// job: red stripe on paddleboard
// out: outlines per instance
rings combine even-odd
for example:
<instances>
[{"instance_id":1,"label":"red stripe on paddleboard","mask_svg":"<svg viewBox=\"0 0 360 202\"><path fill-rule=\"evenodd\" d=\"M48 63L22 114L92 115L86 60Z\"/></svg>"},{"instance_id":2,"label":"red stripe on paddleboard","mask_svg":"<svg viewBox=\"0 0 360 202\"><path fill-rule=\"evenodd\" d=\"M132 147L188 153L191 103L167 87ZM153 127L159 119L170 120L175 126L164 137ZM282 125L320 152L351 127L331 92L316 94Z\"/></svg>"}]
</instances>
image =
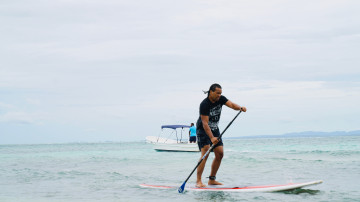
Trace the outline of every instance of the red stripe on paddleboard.
<instances>
[{"instance_id":1,"label":"red stripe on paddleboard","mask_svg":"<svg viewBox=\"0 0 360 202\"><path fill-rule=\"evenodd\" d=\"M239 189L254 189L263 188L278 187L287 186L292 185L296 185L293 183L289 184L283 185L273 185L259 186L252 186L248 187L238 188Z\"/></svg>"},{"instance_id":2,"label":"red stripe on paddleboard","mask_svg":"<svg viewBox=\"0 0 360 202\"><path fill-rule=\"evenodd\" d=\"M293 185L295 185L295 183L290 183L292 184L280 185L274 185L258 186L243 187L239 187L225 188L210 188L206 187L200 188L195 188L195 187L191 189L201 190L199 189L206 190L224 190L241 189L257 189L262 188L279 187Z\"/></svg>"}]
</instances>

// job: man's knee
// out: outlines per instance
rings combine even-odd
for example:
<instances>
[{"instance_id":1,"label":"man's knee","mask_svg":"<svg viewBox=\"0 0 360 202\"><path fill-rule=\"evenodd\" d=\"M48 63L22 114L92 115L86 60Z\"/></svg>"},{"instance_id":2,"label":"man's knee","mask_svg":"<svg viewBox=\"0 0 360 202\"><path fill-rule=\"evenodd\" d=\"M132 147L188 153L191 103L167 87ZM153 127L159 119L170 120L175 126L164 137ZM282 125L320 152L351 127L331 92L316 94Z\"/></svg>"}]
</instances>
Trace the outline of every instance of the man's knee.
<instances>
[{"instance_id":1,"label":"man's knee","mask_svg":"<svg viewBox=\"0 0 360 202\"><path fill-rule=\"evenodd\" d=\"M204 145L206 146L202 147L201 151L202 155L201 154L202 158L209 149L210 149L210 145ZM205 158L207 159L209 155L208 154Z\"/></svg>"},{"instance_id":2,"label":"man's knee","mask_svg":"<svg viewBox=\"0 0 360 202\"><path fill-rule=\"evenodd\" d=\"M224 155L224 153L223 152L219 152L216 156L217 159L222 159Z\"/></svg>"},{"instance_id":3,"label":"man's knee","mask_svg":"<svg viewBox=\"0 0 360 202\"><path fill-rule=\"evenodd\" d=\"M224 154L224 153L222 149L218 149L214 151L215 153L215 158L218 158L216 159L221 160L223 158Z\"/></svg>"}]
</instances>

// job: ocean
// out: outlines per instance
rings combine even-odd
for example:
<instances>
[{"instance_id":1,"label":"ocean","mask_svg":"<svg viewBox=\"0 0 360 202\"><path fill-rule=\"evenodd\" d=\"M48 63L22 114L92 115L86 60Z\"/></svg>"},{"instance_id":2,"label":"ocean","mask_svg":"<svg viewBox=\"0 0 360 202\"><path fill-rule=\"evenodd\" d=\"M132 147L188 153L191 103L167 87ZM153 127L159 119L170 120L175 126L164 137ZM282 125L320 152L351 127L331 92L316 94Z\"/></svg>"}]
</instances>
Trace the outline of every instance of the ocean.
<instances>
[{"instance_id":1,"label":"ocean","mask_svg":"<svg viewBox=\"0 0 360 202\"><path fill-rule=\"evenodd\" d=\"M360 136L338 136L334 137L313 137L224 139L224 157L216 179L225 184L241 186L281 184L292 182L306 182L316 180L323 180L322 184L284 192L260 193L188 192L180 194L175 190L150 189L142 188L138 185L142 183L157 184L176 184L181 185L196 165L201 153L181 152L156 152L151 145L143 142L103 143L42 144L36 145L0 145L0 201L37 201L130 201L278 201L360 201ZM213 153L211 153L206 166L202 182L206 182L205 176L209 175ZM195 183L197 173L194 173L187 184Z\"/></svg>"}]
</instances>

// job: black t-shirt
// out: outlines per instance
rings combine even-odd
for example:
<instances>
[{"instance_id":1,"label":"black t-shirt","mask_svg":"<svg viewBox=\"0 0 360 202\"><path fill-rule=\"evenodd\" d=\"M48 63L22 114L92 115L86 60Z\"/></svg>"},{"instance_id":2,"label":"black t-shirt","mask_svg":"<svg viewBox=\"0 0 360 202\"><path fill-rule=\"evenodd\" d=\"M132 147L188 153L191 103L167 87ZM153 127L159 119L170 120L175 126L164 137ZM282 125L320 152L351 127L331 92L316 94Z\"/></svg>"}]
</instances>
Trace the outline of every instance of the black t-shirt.
<instances>
[{"instance_id":1,"label":"black t-shirt","mask_svg":"<svg viewBox=\"0 0 360 202\"><path fill-rule=\"evenodd\" d=\"M201 102L200 107L199 114L202 115L209 116L209 123L208 123L211 130L213 131L218 129L218 121L219 123L222 107L228 100L225 96L221 96L219 100L217 102L213 103L208 99L210 98L206 98ZM199 118L197 121L197 129L200 130L204 131L203 125L202 123L201 116L199 116Z\"/></svg>"}]
</instances>

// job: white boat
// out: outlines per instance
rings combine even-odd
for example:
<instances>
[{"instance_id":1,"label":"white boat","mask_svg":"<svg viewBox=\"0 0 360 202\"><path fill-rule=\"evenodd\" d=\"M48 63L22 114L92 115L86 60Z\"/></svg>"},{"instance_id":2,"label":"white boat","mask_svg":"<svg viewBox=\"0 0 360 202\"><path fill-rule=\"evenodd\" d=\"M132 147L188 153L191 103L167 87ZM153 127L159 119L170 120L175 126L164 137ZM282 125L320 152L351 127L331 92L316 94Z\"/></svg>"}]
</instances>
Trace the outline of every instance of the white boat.
<instances>
[{"instance_id":1,"label":"white boat","mask_svg":"<svg viewBox=\"0 0 360 202\"><path fill-rule=\"evenodd\" d=\"M183 133L185 129L186 128L190 128L190 126L186 125L164 125L160 127L162 129L160 134L158 137L154 136L147 136L146 138L146 142L148 143L152 143L155 150L158 151L167 151L188 152L199 152L199 149L197 143L189 143L188 138L188 134L187 132L186 138L183 139ZM177 131L181 131L180 135Z\"/></svg>"}]
</instances>

